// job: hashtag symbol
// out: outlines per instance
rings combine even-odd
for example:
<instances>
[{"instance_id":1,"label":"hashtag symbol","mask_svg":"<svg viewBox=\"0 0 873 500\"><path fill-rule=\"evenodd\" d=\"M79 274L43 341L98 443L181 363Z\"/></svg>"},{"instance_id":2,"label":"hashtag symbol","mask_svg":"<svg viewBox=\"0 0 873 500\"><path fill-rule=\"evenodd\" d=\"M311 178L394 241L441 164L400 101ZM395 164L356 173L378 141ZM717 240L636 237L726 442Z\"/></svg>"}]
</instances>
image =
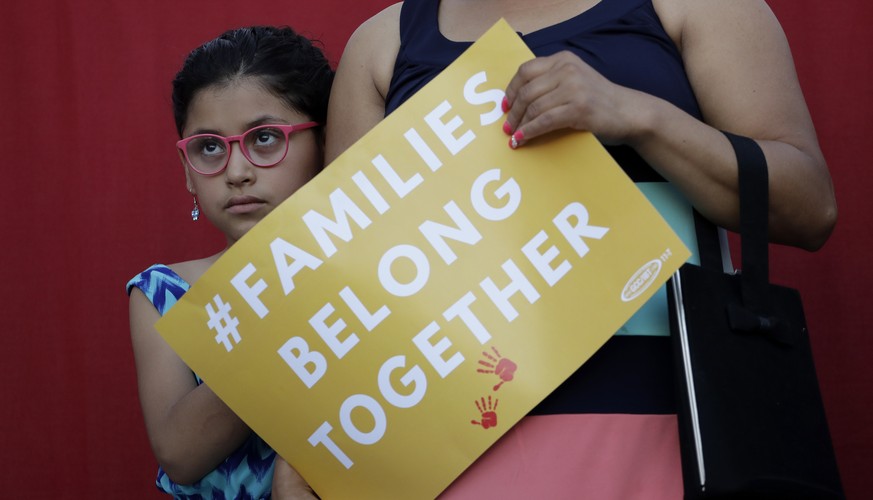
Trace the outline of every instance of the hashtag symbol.
<instances>
[{"instance_id":1,"label":"hashtag symbol","mask_svg":"<svg viewBox=\"0 0 873 500\"><path fill-rule=\"evenodd\" d=\"M213 303L208 303L205 307L209 317L208 327L217 332L215 339L217 343L222 343L228 352L232 351L233 346L232 342L238 344L241 339L237 327L240 321L235 317L230 316L231 305L223 302L219 295L215 295L213 299L218 309L213 308Z\"/></svg>"}]
</instances>

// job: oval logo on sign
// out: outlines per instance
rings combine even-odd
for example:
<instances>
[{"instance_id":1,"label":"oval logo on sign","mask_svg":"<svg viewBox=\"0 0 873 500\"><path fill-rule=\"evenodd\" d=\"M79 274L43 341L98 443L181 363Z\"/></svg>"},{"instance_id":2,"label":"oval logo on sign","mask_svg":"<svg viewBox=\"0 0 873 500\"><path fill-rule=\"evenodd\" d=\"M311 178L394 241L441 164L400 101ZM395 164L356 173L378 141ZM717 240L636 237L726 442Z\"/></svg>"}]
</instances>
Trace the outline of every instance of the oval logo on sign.
<instances>
[{"instance_id":1,"label":"oval logo on sign","mask_svg":"<svg viewBox=\"0 0 873 500\"><path fill-rule=\"evenodd\" d=\"M634 300L646 290L654 281L661 269L662 265L660 260L656 259L646 263L632 275L622 291L621 298L623 302L628 302Z\"/></svg>"}]
</instances>

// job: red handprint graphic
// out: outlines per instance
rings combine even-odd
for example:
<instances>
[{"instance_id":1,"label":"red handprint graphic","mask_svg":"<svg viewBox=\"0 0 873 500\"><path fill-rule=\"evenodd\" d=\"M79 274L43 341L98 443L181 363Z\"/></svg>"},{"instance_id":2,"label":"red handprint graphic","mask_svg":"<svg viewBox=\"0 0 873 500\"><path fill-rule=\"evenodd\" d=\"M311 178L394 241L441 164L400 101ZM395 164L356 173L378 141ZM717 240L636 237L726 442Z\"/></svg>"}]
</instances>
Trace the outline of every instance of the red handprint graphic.
<instances>
[{"instance_id":1,"label":"red handprint graphic","mask_svg":"<svg viewBox=\"0 0 873 500\"><path fill-rule=\"evenodd\" d=\"M512 380L517 369L517 364L506 358L502 357L496 348L492 346L491 348L495 356L493 356L487 352L483 351L483 356L492 362L481 360L477 362L483 366L490 368L489 370L479 368L476 372L483 373L494 373L502 380L492 388L496 392L504 383Z\"/></svg>"},{"instance_id":2,"label":"red handprint graphic","mask_svg":"<svg viewBox=\"0 0 873 500\"><path fill-rule=\"evenodd\" d=\"M480 425L485 429L497 426L497 416L496 411L499 400L495 398L492 405L492 399L490 395L487 398L487 404L485 396L479 399L481 400L474 401L481 415L481 421L471 420L471 424Z\"/></svg>"}]
</instances>

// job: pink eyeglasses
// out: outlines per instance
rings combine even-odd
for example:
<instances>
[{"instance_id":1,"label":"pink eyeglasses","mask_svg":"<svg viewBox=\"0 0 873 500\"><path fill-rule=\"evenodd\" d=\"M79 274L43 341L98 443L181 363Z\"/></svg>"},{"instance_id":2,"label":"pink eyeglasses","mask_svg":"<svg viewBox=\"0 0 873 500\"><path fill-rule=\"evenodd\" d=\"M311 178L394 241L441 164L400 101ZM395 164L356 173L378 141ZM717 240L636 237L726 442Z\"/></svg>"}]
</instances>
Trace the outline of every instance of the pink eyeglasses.
<instances>
[{"instance_id":1,"label":"pink eyeglasses","mask_svg":"<svg viewBox=\"0 0 873 500\"><path fill-rule=\"evenodd\" d=\"M177 148L183 152L186 161L193 170L203 175L210 176L220 174L228 165L232 142L238 142L246 159L257 167L266 168L274 166L283 160L287 154L289 146L289 136L293 133L319 126L315 121L291 125L263 125L255 127L239 135L225 137L217 134L199 134L179 140L176 144Z\"/></svg>"}]
</instances>

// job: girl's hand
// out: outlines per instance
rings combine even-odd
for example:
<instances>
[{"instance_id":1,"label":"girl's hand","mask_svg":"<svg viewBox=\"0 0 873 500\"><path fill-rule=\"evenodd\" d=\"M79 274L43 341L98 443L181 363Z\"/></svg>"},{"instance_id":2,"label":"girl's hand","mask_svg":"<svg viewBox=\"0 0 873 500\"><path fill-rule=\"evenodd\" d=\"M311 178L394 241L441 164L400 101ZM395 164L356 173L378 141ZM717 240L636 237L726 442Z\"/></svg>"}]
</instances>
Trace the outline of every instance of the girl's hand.
<instances>
[{"instance_id":1,"label":"girl's hand","mask_svg":"<svg viewBox=\"0 0 873 500\"><path fill-rule=\"evenodd\" d=\"M277 454L275 461L272 489L272 498L276 500L312 500L320 498L313 491L303 478L283 459Z\"/></svg>"}]
</instances>

